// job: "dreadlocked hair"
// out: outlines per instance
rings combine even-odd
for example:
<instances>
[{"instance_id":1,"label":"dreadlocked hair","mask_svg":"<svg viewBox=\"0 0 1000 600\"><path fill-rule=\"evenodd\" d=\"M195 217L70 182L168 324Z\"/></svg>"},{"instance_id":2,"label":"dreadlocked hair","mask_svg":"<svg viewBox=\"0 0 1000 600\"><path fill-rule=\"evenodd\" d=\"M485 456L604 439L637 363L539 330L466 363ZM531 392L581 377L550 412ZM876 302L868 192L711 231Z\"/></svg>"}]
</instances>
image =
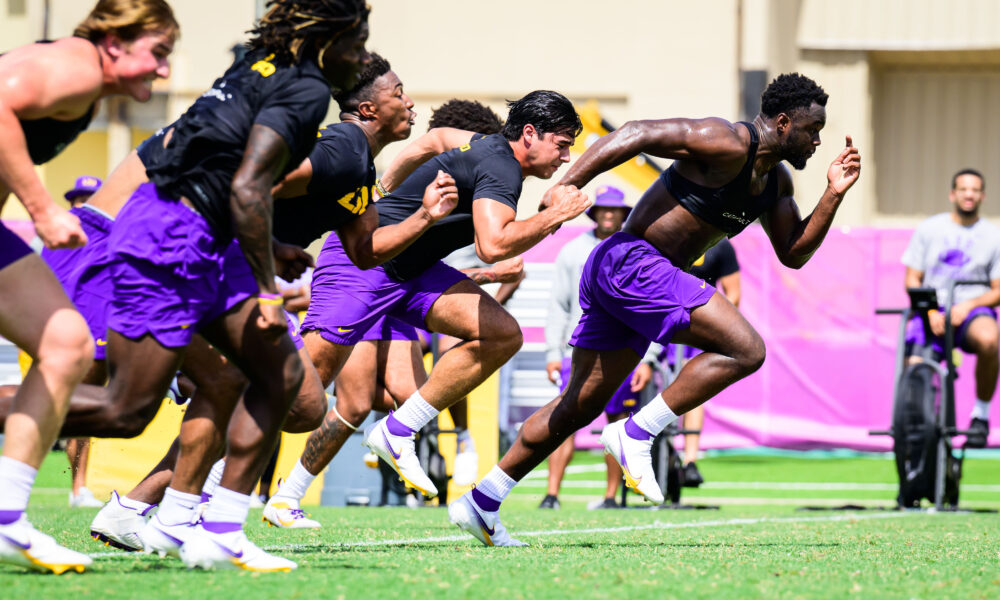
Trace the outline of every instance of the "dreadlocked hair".
<instances>
[{"instance_id":1,"label":"dreadlocked hair","mask_svg":"<svg viewBox=\"0 0 1000 600\"><path fill-rule=\"evenodd\" d=\"M313 42L321 42L320 46L328 45L345 33L367 21L370 9L364 0L267 0L268 9L258 22L255 28L247 32L253 37L246 43L250 51L261 49L274 54L278 60L299 63L305 57L310 57L318 46Z\"/></svg>"},{"instance_id":2,"label":"dreadlocked hair","mask_svg":"<svg viewBox=\"0 0 1000 600\"><path fill-rule=\"evenodd\" d=\"M429 121L428 128L449 127L486 134L492 134L499 133L503 126L503 122L497 114L490 108L476 101L457 99L451 99L433 111Z\"/></svg>"}]
</instances>

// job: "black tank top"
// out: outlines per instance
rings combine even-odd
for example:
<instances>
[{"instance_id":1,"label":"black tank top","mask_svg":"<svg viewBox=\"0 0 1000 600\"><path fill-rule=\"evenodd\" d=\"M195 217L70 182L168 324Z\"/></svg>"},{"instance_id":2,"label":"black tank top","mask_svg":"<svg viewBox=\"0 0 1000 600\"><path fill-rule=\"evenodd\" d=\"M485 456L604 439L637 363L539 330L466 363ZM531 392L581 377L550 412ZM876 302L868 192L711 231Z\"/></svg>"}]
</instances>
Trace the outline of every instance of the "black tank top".
<instances>
[{"instance_id":1,"label":"black tank top","mask_svg":"<svg viewBox=\"0 0 1000 600\"><path fill-rule=\"evenodd\" d=\"M18 119L26 139L29 155L35 165L44 164L59 154L87 128L92 120L96 102L91 105L83 116L70 121L64 121L46 117L41 119L25 120ZM40 40L36 43L43 44L52 43L52 40Z\"/></svg>"},{"instance_id":2,"label":"black tank top","mask_svg":"<svg viewBox=\"0 0 1000 600\"><path fill-rule=\"evenodd\" d=\"M684 177L671 165L661 176L665 187L683 207L698 217L721 230L731 237L739 233L770 208L777 201L777 172L773 169L766 174L768 179L764 190L758 195L751 195L750 187L754 161L759 142L759 137L755 126L747 122L738 122L749 130L751 141L746 162L737 176L729 182L718 188L710 188L695 183Z\"/></svg>"}]
</instances>

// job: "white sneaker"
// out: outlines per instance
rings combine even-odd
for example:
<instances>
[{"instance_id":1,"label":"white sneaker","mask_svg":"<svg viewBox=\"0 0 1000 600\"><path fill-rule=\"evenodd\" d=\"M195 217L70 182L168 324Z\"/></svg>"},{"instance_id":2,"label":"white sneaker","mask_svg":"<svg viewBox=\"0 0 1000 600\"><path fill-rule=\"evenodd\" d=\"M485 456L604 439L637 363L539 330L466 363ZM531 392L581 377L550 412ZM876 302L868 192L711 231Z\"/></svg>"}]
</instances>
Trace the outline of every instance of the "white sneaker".
<instances>
[{"instance_id":1,"label":"white sneaker","mask_svg":"<svg viewBox=\"0 0 1000 600\"><path fill-rule=\"evenodd\" d=\"M474 451L467 451L456 454L454 464L452 480L456 485L463 486L470 485L477 480L478 472L478 454Z\"/></svg>"},{"instance_id":2,"label":"white sneaker","mask_svg":"<svg viewBox=\"0 0 1000 600\"><path fill-rule=\"evenodd\" d=\"M250 495L250 505L249 503L250 508L264 508L265 504L260 495L252 493Z\"/></svg>"},{"instance_id":3,"label":"white sneaker","mask_svg":"<svg viewBox=\"0 0 1000 600\"><path fill-rule=\"evenodd\" d=\"M527 546L527 544L511 537L499 519L498 512L489 512L481 510L474 501L470 490L448 506L449 521L472 535L486 546L507 546L514 547Z\"/></svg>"},{"instance_id":4,"label":"white sneaker","mask_svg":"<svg viewBox=\"0 0 1000 600\"><path fill-rule=\"evenodd\" d=\"M602 432L600 439L606 453L614 458L622 470L626 486L644 497L646 501L661 505L664 501L664 496L653 471L650 451L652 444L652 439L644 441L635 439L627 435L624 429L625 420L620 420L606 425Z\"/></svg>"},{"instance_id":5,"label":"white sneaker","mask_svg":"<svg viewBox=\"0 0 1000 600\"><path fill-rule=\"evenodd\" d=\"M363 444L393 468L406 485L417 490L427 497L432 498L438 494L438 490L420 466L418 458L415 452L414 433L407 436L397 436L388 431L386 424L387 416L366 429Z\"/></svg>"},{"instance_id":6,"label":"white sneaker","mask_svg":"<svg viewBox=\"0 0 1000 600\"><path fill-rule=\"evenodd\" d=\"M92 492L87 487L81 487L78 494L69 493L69 506L75 508L85 507L90 508L96 507L99 508L105 504L95 498Z\"/></svg>"},{"instance_id":7,"label":"white sneaker","mask_svg":"<svg viewBox=\"0 0 1000 600\"><path fill-rule=\"evenodd\" d=\"M61 546L51 537L35 529L23 514L18 520L6 525L0 525L0 563L12 564L36 571L51 572L59 575L70 569L82 574L86 567L92 564L92 560L86 555Z\"/></svg>"},{"instance_id":8,"label":"white sneaker","mask_svg":"<svg viewBox=\"0 0 1000 600\"><path fill-rule=\"evenodd\" d=\"M188 568L217 569L239 569L258 572L290 572L298 567L295 562L269 554L248 540L243 530L220 534L209 532L200 525L193 528L194 532L181 548L180 557Z\"/></svg>"},{"instance_id":9,"label":"white sneaker","mask_svg":"<svg viewBox=\"0 0 1000 600\"><path fill-rule=\"evenodd\" d=\"M139 533L146 523L146 519L144 515L135 509L122 505L117 491L112 491L110 500L101 509L94 518L90 527L90 533L91 537L109 546L128 551L141 551L143 547Z\"/></svg>"},{"instance_id":10,"label":"white sneaker","mask_svg":"<svg viewBox=\"0 0 1000 600\"><path fill-rule=\"evenodd\" d=\"M170 556L179 558L182 545L190 538L195 527L191 522L170 525L162 522L157 514L150 519L140 532L139 536L143 545L143 550L147 553L154 553L162 557Z\"/></svg>"},{"instance_id":11,"label":"white sneaker","mask_svg":"<svg viewBox=\"0 0 1000 600\"><path fill-rule=\"evenodd\" d=\"M295 499L276 496L270 499L264 508L262 519L269 526L284 528L292 528L317 529L321 528L321 524L313 519L308 518Z\"/></svg>"}]
</instances>

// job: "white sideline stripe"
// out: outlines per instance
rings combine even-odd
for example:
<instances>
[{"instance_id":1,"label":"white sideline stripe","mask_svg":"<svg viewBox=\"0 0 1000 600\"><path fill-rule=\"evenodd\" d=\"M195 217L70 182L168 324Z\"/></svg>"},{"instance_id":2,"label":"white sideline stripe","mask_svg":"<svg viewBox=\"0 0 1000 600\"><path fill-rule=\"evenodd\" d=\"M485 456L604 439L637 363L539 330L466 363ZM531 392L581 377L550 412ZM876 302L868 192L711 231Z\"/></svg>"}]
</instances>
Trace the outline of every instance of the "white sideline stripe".
<instances>
[{"instance_id":1,"label":"white sideline stripe","mask_svg":"<svg viewBox=\"0 0 1000 600\"><path fill-rule=\"evenodd\" d=\"M906 512L869 514L849 514L815 517L765 518L745 518L677 523L656 521L647 525L643 525L603 528L565 529L518 532L510 533L514 537L531 537L601 533L617 533L652 530L686 529L740 525L753 525L767 523L816 523L898 518L929 513ZM458 535L375 541L328 544L330 549L341 549L405 545L440 542L470 541L474 539L468 534ZM141 556L141 553L129 553L122 551L91 553L87 555L93 558L121 558ZM284 551L314 548L317 545L288 544L263 547L268 551Z\"/></svg>"},{"instance_id":2,"label":"white sideline stripe","mask_svg":"<svg viewBox=\"0 0 1000 600\"><path fill-rule=\"evenodd\" d=\"M740 490L788 490L811 491L896 491L899 485L891 483L849 483L801 482L705 482L698 488L702 490L721 490L725 489ZM603 489L606 485L606 481L583 481L565 480L561 483L563 488ZM961 484L960 489L964 492L989 492L996 493L1000 492L1000 485L992 484ZM548 486L544 481L528 481L526 477L517 488L540 488Z\"/></svg>"}]
</instances>

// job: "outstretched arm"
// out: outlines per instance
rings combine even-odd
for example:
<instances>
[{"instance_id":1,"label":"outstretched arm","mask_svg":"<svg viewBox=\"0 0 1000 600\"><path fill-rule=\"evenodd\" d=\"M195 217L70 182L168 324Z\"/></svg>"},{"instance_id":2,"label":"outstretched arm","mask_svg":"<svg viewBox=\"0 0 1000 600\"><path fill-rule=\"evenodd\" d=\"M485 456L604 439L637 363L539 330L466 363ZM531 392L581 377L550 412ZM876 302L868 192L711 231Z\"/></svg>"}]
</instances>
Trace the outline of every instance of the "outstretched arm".
<instances>
[{"instance_id":1,"label":"outstretched arm","mask_svg":"<svg viewBox=\"0 0 1000 600\"><path fill-rule=\"evenodd\" d=\"M695 158L703 160L733 160L741 158L745 154L747 146L732 123L718 118L700 119L675 119L631 121L609 134L601 138L577 159L560 183L582 188L595 177L643 153L663 158L678 159Z\"/></svg>"},{"instance_id":2,"label":"outstretched arm","mask_svg":"<svg viewBox=\"0 0 1000 600\"><path fill-rule=\"evenodd\" d=\"M391 192L421 165L435 156L469 143L474 133L458 129L441 127L432 129L402 150L393 160L384 174L379 180L384 190Z\"/></svg>"},{"instance_id":3,"label":"outstretched arm","mask_svg":"<svg viewBox=\"0 0 1000 600\"><path fill-rule=\"evenodd\" d=\"M781 263L788 267L798 269L806 263L820 246L831 225L836 212L846 193L859 177L861 165L859 150L852 145L852 139L848 135L845 147L828 169L828 184L814 211L803 219L794 200L791 177L786 167L781 165L773 173L779 177L779 199L769 211L761 216L761 223L769 237L776 254Z\"/></svg>"},{"instance_id":4,"label":"outstretched arm","mask_svg":"<svg viewBox=\"0 0 1000 600\"><path fill-rule=\"evenodd\" d=\"M400 223L379 227L377 203L373 204L358 218L339 228L337 233L340 237L345 252L355 265L362 269L373 268L391 259L400 253L435 223L453 210L458 201L458 192L453 178L440 170L437 176L425 190L422 206L416 211Z\"/></svg>"}]
</instances>

